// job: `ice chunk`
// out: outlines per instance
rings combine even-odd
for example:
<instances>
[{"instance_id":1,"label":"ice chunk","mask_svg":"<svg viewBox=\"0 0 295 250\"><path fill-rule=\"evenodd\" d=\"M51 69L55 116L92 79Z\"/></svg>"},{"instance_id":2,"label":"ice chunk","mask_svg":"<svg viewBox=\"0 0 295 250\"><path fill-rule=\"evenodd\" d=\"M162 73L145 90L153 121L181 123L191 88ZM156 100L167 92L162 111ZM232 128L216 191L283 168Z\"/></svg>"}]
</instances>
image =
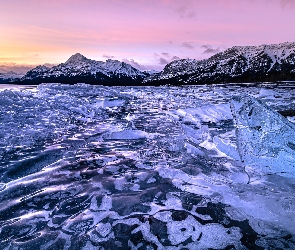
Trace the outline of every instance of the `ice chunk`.
<instances>
[{"instance_id":1,"label":"ice chunk","mask_svg":"<svg viewBox=\"0 0 295 250\"><path fill-rule=\"evenodd\" d=\"M183 122L190 122L199 126L202 122L213 122L217 123L221 121L221 120L225 120L232 119L232 117L229 104L225 104L221 103L223 104L219 104L211 105L209 104L194 108L180 109L170 113L172 113L172 115L176 115L183 118Z\"/></svg>"},{"instance_id":2,"label":"ice chunk","mask_svg":"<svg viewBox=\"0 0 295 250\"><path fill-rule=\"evenodd\" d=\"M259 92L259 97L262 98L268 97L269 98L274 98L274 96L278 94L278 93L273 90L263 88L263 90L262 88Z\"/></svg>"},{"instance_id":3,"label":"ice chunk","mask_svg":"<svg viewBox=\"0 0 295 250\"><path fill-rule=\"evenodd\" d=\"M238 151L242 161L249 166L261 169L266 172L273 173L289 177L295 177L295 125L290 122L285 118L275 111L271 109L253 97L244 95L246 96L234 97L231 103L231 107L236 127L237 145Z\"/></svg>"},{"instance_id":4,"label":"ice chunk","mask_svg":"<svg viewBox=\"0 0 295 250\"><path fill-rule=\"evenodd\" d=\"M228 156L234 159L238 160L240 159L239 155L235 146L230 143L225 142L224 140L216 136L214 137L213 138L213 142L216 146L217 149L224 153Z\"/></svg>"},{"instance_id":5,"label":"ice chunk","mask_svg":"<svg viewBox=\"0 0 295 250\"><path fill-rule=\"evenodd\" d=\"M182 129L184 133L187 137L187 139L189 139L196 143L199 143L207 139L209 135L209 133L208 126L204 125L202 125L201 124L200 129L194 129L189 126L182 124L181 125Z\"/></svg>"}]
</instances>

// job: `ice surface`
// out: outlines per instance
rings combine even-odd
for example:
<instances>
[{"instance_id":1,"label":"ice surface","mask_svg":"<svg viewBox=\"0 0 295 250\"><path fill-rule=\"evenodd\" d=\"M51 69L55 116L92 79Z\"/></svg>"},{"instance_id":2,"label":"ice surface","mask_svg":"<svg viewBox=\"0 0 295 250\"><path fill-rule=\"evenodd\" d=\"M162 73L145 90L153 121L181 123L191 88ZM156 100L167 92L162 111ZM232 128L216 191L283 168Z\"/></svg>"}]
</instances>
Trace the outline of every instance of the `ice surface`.
<instances>
[{"instance_id":1,"label":"ice surface","mask_svg":"<svg viewBox=\"0 0 295 250\"><path fill-rule=\"evenodd\" d=\"M283 248L295 249L295 200L294 196L295 178L286 178L280 175L266 175L265 169L254 162L241 162L237 129L246 129L244 115L244 99L231 104L242 113L234 116L243 125L235 126L230 105L232 97L238 94L249 94L263 100L270 108L250 97L248 103L265 113L266 121L273 119L272 110L287 111L289 116L294 108L294 86L252 86L242 87L231 85L194 86L190 87L109 87L84 85L43 84L34 89L13 87L0 92L0 137L0 233L1 249L198 249L276 249ZM253 126L261 126L279 137L277 131L286 131L288 126L280 128L281 120L285 124L286 119L279 118L277 123L258 125L252 120ZM257 163L265 164L265 156L256 155ZM268 139L266 133L256 141ZM251 135L252 127L245 131ZM286 137L281 135L279 143ZM280 149L288 146L288 141Z\"/></svg>"},{"instance_id":2,"label":"ice surface","mask_svg":"<svg viewBox=\"0 0 295 250\"><path fill-rule=\"evenodd\" d=\"M282 116L254 98L249 96L240 96L234 98L231 104L234 120L236 126L237 142L238 151L243 162L248 165L255 168L259 168L264 171L269 173L273 173L285 176L295 177L295 125Z\"/></svg>"}]
</instances>

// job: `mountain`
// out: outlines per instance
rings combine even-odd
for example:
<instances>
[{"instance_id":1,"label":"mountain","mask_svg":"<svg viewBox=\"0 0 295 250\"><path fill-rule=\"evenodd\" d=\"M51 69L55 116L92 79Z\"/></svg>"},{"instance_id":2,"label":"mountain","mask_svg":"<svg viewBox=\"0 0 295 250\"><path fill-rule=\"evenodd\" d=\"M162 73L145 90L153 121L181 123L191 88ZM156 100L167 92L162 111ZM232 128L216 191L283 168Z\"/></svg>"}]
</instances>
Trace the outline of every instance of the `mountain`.
<instances>
[{"instance_id":1,"label":"mountain","mask_svg":"<svg viewBox=\"0 0 295 250\"><path fill-rule=\"evenodd\" d=\"M7 71L3 70L5 71L1 71L0 76L0 83L8 83L21 81L19 80L25 75L23 74L19 74L12 71Z\"/></svg>"},{"instance_id":2,"label":"mountain","mask_svg":"<svg viewBox=\"0 0 295 250\"><path fill-rule=\"evenodd\" d=\"M65 62L51 68L44 66L39 66L27 72L25 76L21 78L20 83L25 84L34 84L50 82L68 83L72 84L81 82L93 84L114 85L136 85L141 84L143 79L150 75L136 69L130 65L126 63L115 60L108 59L106 62L92 60L87 58L80 53L76 53Z\"/></svg>"},{"instance_id":3,"label":"mountain","mask_svg":"<svg viewBox=\"0 0 295 250\"><path fill-rule=\"evenodd\" d=\"M174 61L166 65L164 69L160 73L152 75L144 80L144 83L148 85L171 84L191 84L214 83L243 82L276 81L282 81L295 80L295 43L286 42L286 43L268 45L254 46L236 46L214 55L208 59L202 60L183 59Z\"/></svg>"},{"instance_id":4,"label":"mountain","mask_svg":"<svg viewBox=\"0 0 295 250\"><path fill-rule=\"evenodd\" d=\"M79 53L73 55L65 62L53 67L39 66L28 71L23 77L13 72L8 72L0 73L0 83L11 82L22 84L35 84L53 82L74 84L80 82L92 84L109 85L161 85L165 84L180 85L188 85L209 83L250 82L295 81L295 43L285 42L286 43L268 45L254 46L235 46L204 60L184 59L174 61L166 65L162 72L148 71L141 71L124 62L109 59L105 62L92 60L87 58Z\"/></svg>"}]
</instances>

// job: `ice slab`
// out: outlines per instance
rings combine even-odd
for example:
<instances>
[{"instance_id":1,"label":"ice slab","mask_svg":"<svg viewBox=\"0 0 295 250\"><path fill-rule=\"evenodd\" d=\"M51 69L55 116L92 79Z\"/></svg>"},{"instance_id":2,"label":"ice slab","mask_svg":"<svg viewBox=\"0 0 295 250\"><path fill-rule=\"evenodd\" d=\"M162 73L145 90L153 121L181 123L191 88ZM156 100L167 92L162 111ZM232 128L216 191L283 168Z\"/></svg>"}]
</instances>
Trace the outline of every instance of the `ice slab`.
<instances>
[{"instance_id":1,"label":"ice slab","mask_svg":"<svg viewBox=\"0 0 295 250\"><path fill-rule=\"evenodd\" d=\"M213 143L215 144L217 149L224 153L228 156L236 160L240 160L240 158L237 150L235 146L228 142L227 142L220 138L216 136L213 139Z\"/></svg>"},{"instance_id":2,"label":"ice slab","mask_svg":"<svg viewBox=\"0 0 295 250\"><path fill-rule=\"evenodd\" d=\"M295 177L295 125L279 114L258 100L250 96L244 95L242 96L234 97L231 103L231 108L236 128L237 144L238 151L242 161L249 166L257 168L269 173L277 174L289 177Z\"/></svg>"}]
</instances>

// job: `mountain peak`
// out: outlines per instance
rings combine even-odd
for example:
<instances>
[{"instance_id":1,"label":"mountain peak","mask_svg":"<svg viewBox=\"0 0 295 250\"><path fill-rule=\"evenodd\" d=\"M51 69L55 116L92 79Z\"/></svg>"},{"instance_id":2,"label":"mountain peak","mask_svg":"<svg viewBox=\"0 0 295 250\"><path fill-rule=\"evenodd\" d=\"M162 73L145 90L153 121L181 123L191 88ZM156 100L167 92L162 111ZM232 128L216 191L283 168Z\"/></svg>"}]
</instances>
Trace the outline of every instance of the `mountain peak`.
<instances>
[{"instance_id":1,"label":"mountain peak","mask_svg":"<svg viewBox=\"0 0 295 250\"><path fill-rule=\"evenodd\" d=\"M68 63L72 63L82 61L87 60L87 58L81 54L79 53L77 53L73 55L65 62Z\"/></svg>"}]
</instances>

